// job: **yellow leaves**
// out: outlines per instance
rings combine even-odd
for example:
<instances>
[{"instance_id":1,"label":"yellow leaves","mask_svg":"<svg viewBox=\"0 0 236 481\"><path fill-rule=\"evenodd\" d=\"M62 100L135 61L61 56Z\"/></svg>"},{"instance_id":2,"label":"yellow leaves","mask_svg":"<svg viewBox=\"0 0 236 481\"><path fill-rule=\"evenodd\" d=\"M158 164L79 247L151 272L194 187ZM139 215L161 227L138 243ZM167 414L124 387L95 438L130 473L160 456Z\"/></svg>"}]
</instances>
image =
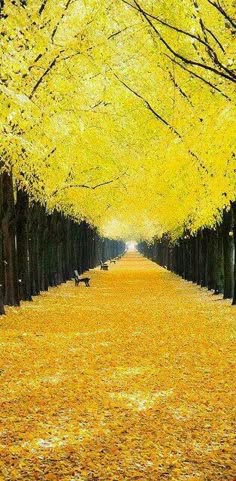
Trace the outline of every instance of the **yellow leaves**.
<instances>
[{"instance_id":1,"label":"yellow leaves","mask_svg":"<svg viewBox=\"0 0 236 481\"><path fill-rule=\"evenodd\" d=\"M0 323L1 355L4 371L1 380L0 472L4 473L3 479L14 479L18 481L65 480L147 481L160 480L179 481L232 480L235 472L233 418L233 408L235 403L232 342L236 313L225 303L217 303L211 296L133 253L121 260L106 273L95 270L90 272L92 289L75 289L73 283L69 283L35 299L33 305L26 303L17 311L9 307L7 317Z\"/></svg>"},{"instance_id":2,"label":"yellow leaves","mask_svg":"<svg viewBox=\"0 0 236 481\"><path fill-rule=\"evenodd\" d=\"M51 474L49 473L45 475L45 481L58 481L58 479L57 475Z\"/></svg>"},{"instance_id":3,"label":"yellow leaves","mask_svg":"<svg viewBox=\"0 0 236 481\"><path fill-rule=\"evenodd\" d=\"M188 477L188 481L204 481L204 478L203 477L195 476L190 476L192 477Z\"/></svg>"},{"instance_id":4,"label":"yellow leaves","mask_svg":"<svg viewBox=\"0 0 236 481\"><path fill-rule=\"evenodd\" d=\"M60 208L67 214L78 218L85 217L107 235L128 238L150 238L168 231L174 236L188 224L193 230L202 225L213 225L225 199L221 194L227 190L227 204L235 197L235 179L233 162L229 161L234 148L233 93L230 83L208 70L203 72L199 67L192 67L196 77L182 68L191 66L184 64L178 65L168 58L171 53L137 11L121 1L111 2L90 0L86 1L56 2L48 0L39 16L42 1L28 2L25 9L19 3L5 2L6 18L2 19L3 28L1 74L2 78L1 131L3 138L2 157L13 165L15 175L22 182L22 171L28 176L27 188L36 199L47 203L48 209ZM231 68L233 63L231 34L219 12L204 0L199 0L197 6L189 0L176 2L140 1L140 5L158 19L152 19L156 28L174 50L188 58L214 66L214 62L209 56L209 49L197 39L206 37L222 64ZM118 182L93 191L77 189L63 190L55 199L51 194L69 182L71 177L79 184L93 185L118 177ZM232 3L226 2L225 10L232 12ZM189 33L185 35L163 22ZM201 20L208 30L202 31ZM198 78L203 75L205 82Z\"/></svg>"}]
</instances>

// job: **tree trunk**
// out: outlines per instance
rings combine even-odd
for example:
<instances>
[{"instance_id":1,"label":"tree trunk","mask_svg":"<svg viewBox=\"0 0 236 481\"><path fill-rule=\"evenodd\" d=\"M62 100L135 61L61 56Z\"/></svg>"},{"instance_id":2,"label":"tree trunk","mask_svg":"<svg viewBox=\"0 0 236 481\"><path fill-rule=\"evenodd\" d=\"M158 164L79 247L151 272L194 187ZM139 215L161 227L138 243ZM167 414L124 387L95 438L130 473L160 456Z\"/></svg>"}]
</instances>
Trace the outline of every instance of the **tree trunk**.
<instances>
[{"instance_id":1,"label":"tree trunk","mask_svg":"<svg viewBox=\"0 0 236 481\"><path fill-rule=\"evenodd\" d=\"M28 223L29 217L29 201L28 194L24 191L19 188L17 190L16 215L17 244L18 266L20 299L25 300L32 301L31 292L30 272L29 241Z\"/></svg>"},{"instance_id":2,"label":"tree trunk","mask_svg":"<svg viewBox=\"0 0 236 481\"><path fill-rule=\"evenodd\" d=\"M206 230L205 229L201 231L201 286L206 288L208 280L207 278L208 254L208 235Z\"/></svg>"},{"instance_id":3,"label":"tree trunk","mask_svg":"<svg viewBox=\"0 0 236 481\"><path fill-rule=\"evenodd\" d=\"M19 293L17 261L16 240L16 221L14 199L13 182L12 173L3 172L2 176L3 184L3 210L2 223L3 241L4 285L4 304L15 306L20 305Z\"/></svg>"},{"instance_id":4,"label":"tree trunk","mask_svg":"<svg viewBox=\"0 0 236 481\"><path fill-rule=\"evenodd\" d=\"M32 296L40 294L40 260L39 241L40 219L40 207L39 203L34 203L30 206L29 215L29 242L30 262L31 284L31 292Z\"/></svg>"},{"instance_id":5,"label":"tree trunk","mask_svg":"<svg viewBox=\"0 0 236 481\"><path fill-rule=\"evenodd\" d=\"M3 249L3 235L1 225L2 225L3 211L3 176L4 175L0 174L0 223L1 221L0 228L0 315L1 315L5 314L4 303L4 293L3 289L4 285L4 278Z\"/></svg>"},{"instance_id":6,"label":"tree trunk","mask_svg":"<svg viewBox=\"0 0 236 481\"><path fill-rule=\"evenodd\" d=\"M215 288L215 294L219 294L223 292L224 277L223 268L223 245L222 228L218 227L216 231L216 235L215 254L215 273L214 277L215 283L214 290Z\"/></svg>"},{"instance_id":7,"label":"tree trunk","mask_svg":"<svg viewBox=\"0 0 236 481\"><path fill-rule=\"evenodd\" d=\"M224 262L224 297L225 299L233 297L233 253L234 246L233 237L233 233L232 231L233 227L232 210L227 210L229 211L224 210L223 217L223 224L222 228L223 232L223 240Z\"/></svg>"},{"instance_id":8,"label":"tree trunk","mask_svg":"<svg viewBox=\"0 0 236 481\"><path fill-rule=\"evenodd\" d=\"M41 221L40 244L40 255L41 263L40 290L43 291L48 291L49 285L49 277L48 254L48 245L49 241L48 224L48 215L45 207L42 207L41 216Z\"/></svg>"},{"instance_id":9,"label":"tree trunk","mask_svg":"<svg viewBox=\"0 0 236 481\"><path fill-rule=\"evenodd\" d=\"M233 298L232 305L236 305L236 254L235 256L236 250L236 202L233 202L231 205L232 209L233 221L233 230L234 248L234 283L233 294Z\"/></svg>"},{"instance_id":10,"label":"tree trunk","mask_svg":"<svg viewBox=\"0 0 236 481\"><path fill-rule=\"evenodd\" d=\"M208 255L207 276L207 282L208 290L213 290L215 285L214 275L215 273L215 252L216 236L215 231L209 230L208 235Z\"/></svg>"}]
</instances>

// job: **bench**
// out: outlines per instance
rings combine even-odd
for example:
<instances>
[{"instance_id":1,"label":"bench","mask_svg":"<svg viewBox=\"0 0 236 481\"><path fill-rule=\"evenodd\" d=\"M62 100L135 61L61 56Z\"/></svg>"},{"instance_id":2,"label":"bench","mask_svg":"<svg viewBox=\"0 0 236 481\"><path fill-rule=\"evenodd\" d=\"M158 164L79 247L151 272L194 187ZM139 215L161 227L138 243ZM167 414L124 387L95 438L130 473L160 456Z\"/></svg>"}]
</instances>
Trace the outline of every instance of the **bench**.
<instances>
[{"instance_id":1,"label":"bench","mask_svg":"<svg viewBox=\"0 0 236 481\"><path fill-rule=\"evenodd\" d=\"M90 278L87 277L81 278L79 276L78 270L74 270L74 276L75 282L75 286L79 286L79 283L84 283L86 287L90 287Z\"/></svg>"},{"instance_id":2,"label":"bench","mask_svg":"<svg viewBox=\"0 0 236 481\"><path fill-rule=\"evenodd\" d=\"M108 271L109 268L108 264L104 263L101 261L100 264L100 270Z\"/></svg>"}]
</instances>

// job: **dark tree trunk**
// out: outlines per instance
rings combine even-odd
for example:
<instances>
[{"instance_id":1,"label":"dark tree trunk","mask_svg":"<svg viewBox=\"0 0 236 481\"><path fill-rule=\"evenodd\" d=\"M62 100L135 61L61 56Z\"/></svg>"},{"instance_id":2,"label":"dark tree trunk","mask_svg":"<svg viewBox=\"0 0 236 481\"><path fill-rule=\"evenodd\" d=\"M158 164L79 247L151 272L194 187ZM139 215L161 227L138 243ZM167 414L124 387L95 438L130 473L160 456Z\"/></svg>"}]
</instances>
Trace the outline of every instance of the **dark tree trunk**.
<instances>
[{"instance_id":1,"label":"dark tree trunk","mask_svg":"<svg viewBox=\"0 0 236 481\"><path fill-rule=\"evenodd\" d=\"M208 290L213 290L215 286L214 274L215 268L215 254L216 244L215 231L210 230L208 233L208 255L207 276L207 282Z\"/></svg>"},{"instance_id":2,"label":"dark tree trunk","mask_svg":"<svg viewBox=\"0 0 236 481\"><path fill-rule=\"evenodd\" d=\"M234 277L233 268L233 252L234 246L233 237L233 233L232 231L233 227L232 210L227 210L229 211L224 210L223 215L223 223L222 227L223 235L223 240L224 262L224 297L225 299L233 297L233 275Z\"/></svg>"},{"instance_id":3,"label":"dark tree trunk","mask_svg":"<svg viewBox=\"0 0 236 481\"><path fill-rule=\"evenodd\" d=\"M13 180L12 173L3 172L2 176L3 188L3 210L2 223L3 241L4 285L4 304L15 306L20 305L18 278L16 236L16 220L14 200Z\"/></svg>"},{"instance_id":4,"label":"dark tree trunk","mask_svg":"<svg viewBox=\"0 0 236 481\"><path fill-rule=\"evenodd\" d=\"M30 206L29 215L29 241L30 263L31 290L31 294L34 296L40 294L40 253L39 242L40 220L40 203L34 203Z\"/></svg>"},{"instance_id":5,"label":"dark tree trunk","mask_svg":"<svg viewBox=\"0 0 236 481\"><path fill-rule=\"evenodd\" d=\"M40 222L39 243L40 265L40 291L48 291L49 284L48 271L48 220L47 218L48 216L46 212L46 208L43 206L41 206L40 213Z\"/></svg>"},{"instance_id":6,"label":"dark tree trunk","mask_svg":"<svg viewBox=\"0 0 236 481\"><path fill-rule=\"evenodd\" d=\"M57 250L56 245L57 241L56 224L56 212L54 212L48 216L48 264L49 286L53 287L57 286Z\"/></svg>"},{"instance_id":7,"label":"dark tree trunk","mask_svg":"<svg viewBox=\"0 0 236 481\"><path fill-rule=\"evenodd\" d=\"M0 174L0 224L0 274L0 315L1 315L5 314L4 303L4 293L3 289L4 285L4 277L3 248L3 236L2 229L3 209L3 176L4 175Z\"/></svg>"},{"instance_id":8,"label":"dark tree trunk","mask_svg":"<svg viewBox=\"0 0 236 481\"><path fill-rule=\"evenodd\" d=\"M62 261L63 253L63 232L62 219L62 215L56 211L55 215L56 215L55 236L55 245L54 247L56 251L56 257L57 263L56 261L57 268L56 266L57 278L57 285L60 285L63 281L63 259Z\"/></svg>"},{"instance_id":9,"label":"dark tree trunk","mask_svg":"<svg viewBox=\"0 0 236 481\"><path fill-rule=\"evenodd\" d=\"M233 295L233 299L232 304L235 305L236 305L236 202L233 202L231 205L232 209L233 223L233 230L234 248L234 282Z\"/></svg>"},{"instance_id":10,"label":"dark tree trunk","mask_svg":"<svg viewBox=\"0 0 236 481\"><path fill-rule=\"evenodd\" d=\"M215 294L219 294L223 292L224 279L223 264L223 243L222 230L221 226L217 227L216 234L215 255L215 273L214 278L215 284L214 288L215 290Z\"/></svg>"},{"instance_id":11,"label":"dark tree trunk","mask_svg":"<svg viewBox=\"0 0 236 481\"><path fill-rule=\"evenodd\" d=\"M208 270L208 234L206 230L202 230L201 233L201 285L202 287L206 287L208 282L207 274Z\"/></svg>"},{"instance_id":12,"label":"dark tree trunk","mask_svg":"<svg viewBox=\"0 0 236 481\"><path fill-rule=\"evenodd\" d=\"M73 277L73 271L72 252L72 246L73 240L72 235L73 237L72 228L72 221L69 219L64 219L65 227L64 251L65 257L65 266L64 279L67 280Z\"/></svg>"},{"instance_id":13,"label":"dark tree trunk","mask_svg":"<svg viewBox=\"0 0 236 481\"><path fill-rule=\"evenodd\" d=\"M196 239L196 247L197 245L196 251L197 259L196 257L197 269L197 284L200 285L201 285L202 269L202 250L201 239L201 235L200 231L198 231Z\"/></svg>"},{"instance_id":14,"label":"dark tree trunk","mask_svg":"<svg viewBox=\"0 0 236 481\"><path fill-rule=\"evenodd\" d=\"M24 191L19 188L17 190L16 215L17 246L18 263L19 285L20 296L22 300L32 301L31 292L30 269L29 244L28 219L29 221L29 201L28 194Z\"/></svg>"}]
</instances>

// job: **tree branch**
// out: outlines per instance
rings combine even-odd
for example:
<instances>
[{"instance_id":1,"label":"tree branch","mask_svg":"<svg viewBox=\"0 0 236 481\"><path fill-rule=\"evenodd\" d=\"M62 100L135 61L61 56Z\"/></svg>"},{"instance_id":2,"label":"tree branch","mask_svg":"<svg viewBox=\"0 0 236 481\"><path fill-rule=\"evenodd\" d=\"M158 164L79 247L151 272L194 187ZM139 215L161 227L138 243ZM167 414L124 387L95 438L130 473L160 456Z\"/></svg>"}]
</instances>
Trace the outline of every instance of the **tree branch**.
<instances>
[{"instance_id":1,"label":"tree branch","mask_svg":"<svg viewBox=\"0 0 236 481\"><path fill-rule=\"evenodd\" d=\"M182 140L182 138L181 136L175 128L170 124L154 110L150 103L143 97L137 92L133 89L126 83L122 80L114 73L115 76L121 84L122 84L132 93L137 97L142 100L148 110L150 110L157 119L161 122L168 127L168 129L172 131L178 138Z\"/></svg>"},{"instance_id":2,"label":"tree branch","mask_svg":"<svg viewBox=\"0 0 236 481\"><path fill-rule=\"evenodd\" d=\"M206 45L206 49L209 56L213 63L217 66L222 70L223 70L228 74L234 76L233 72L222 64L219 59L217 54L213 49L209 43L207 33L209 33L212 37L216 41L223 51L225 53L223 48L216 37L205 25L200 15L199 19L200 27L202 31L205 41ZM195 3L199 10L199 8L197 2L197 0L195 0Z\"/></svg>"},{"instance_id":3,"label":"tree branch","mask_svg":"<svg viewBox=\"0 0 236 481\"><path fill-rule=\"evenodd\" d=\"M179 92L184 99L193 107L193 103L192 102L188 96L179 85L176 81L172 73L168 70L169 76L170 76L170 80L171 80L174 86Z\"/></svg>"},{"instance_id":4,"label":"tree branch","mask_svg":"<svg viewBox=\"0 0 236 481\"><path fill-rule=\"evenodd\" d=\"M226 52L223 46L219 40L216 36L210 29L205 26L205 30L210 34L217 44L224 54L225 52L226 54Z\"/></svg>"},{"instance_id":5,"label":"tree branch","mask_svg":"<svg viewBox=\"0 0 236 481\"><path fill-rule=\"evenodd\" d=\"M51 197L54 197L59 193L66 190L75 188L79 188L91 190L95 190L103 186L108 185L120 179L126 172L121 175L111 180L102 182L93 186L91 186L84 184L80 184L76 183L68 185L65 186L59 189L56 189L51 195Z\"/></svg>"},{"instance_id":6,"label":"tree branch","mask_svg":"<svg viewBox=\"0 0 236 481\"><path fill-rule=\"evenodd\" d=\"M147 109L151 111L154 116L165 125L167 126L169 130L173 133L184 143L184 139L182 135L162 117L158 114L147 100L123 81L115 74L114 73L115 76L119 81L121 83L133 94L138 98L142 100ZM198 170L202 169L203 170L208 174L209 174L208 170L204 163L203 162L192 150L187 147L187 150L190 156L196 160L197 160L198 164Z\"/></svg>"},{"instance_id":7,"label":"tree branch","mask_svg":"<svg viewBox=\"0 0 236 481\"><path fill-rule=\"evenodd\" d=\"M39 12L38 12L40 16L42 14L46 6L48 0L43 0L43 1L39 9Z\"/></svg>"},{"instance_id":8,"label":"tree branch","mask_svg":"<svg viewBox=\"0 0 236 481\"><path fill-rule=\"evenodd\" d=\"M203 45L208 47L208 44L201 38L200 37L180 28L170 24L156 16L147 12L147 11L142 9L139 5L136 7L130 3L126 0L122 0L122 2L128 5L137 11L140 12L142 11L146 16L152 19L153 19L162 25L165 26L170 29L189 37L194 40L195 40Z\"/></svg>"},{"instance_id":9,"label":"tree branch","mask_svg":"<svg viewBox=\"0 0 236 481\"><path fill-rule=\"evenodd\" d=\"M53 60L47 68L43 73L36 83L32 90L30 95L29 96L29 97L31 100L40 85L43 81L44 79L55 66L57 61L59 57L59 53Z\"/></svg>"},{"instance_id":10,"label":"tree branch","mask_svg":"<svg viewBox=\"0 0 236 481\"><path fill-rule=\"evenodd\" d=\"M113 38L122 33L128 29L132 27L128 26L108 36L108 40L112 39Z\"/></svg>"},{"instance_id":11,"label":"tree branch","mask_svg":"<svg viewBox=\"0 0 236 481\"><path fill-rule=\"evenodd\" d=\"M219 88L209 81L208 81L202 77L191 70L190 70L184 66L180 63L175 60L175 59L171 57L167 54L164 55L168 58L174 63L180 67L194 77L200 80L215 90L230 101L231 101L231 98L219 89Z\"/></svg>"},{"instance_id":12,"label":"tree branch","mask_svg":"<svg viewBox=\"0 0 236 481\"><path fill-rule=\"evenodd\" d=\"M236 23L223 8L220 4L215 2L216 1L208 0L207 0L210 5L211 5L219 11L224 18L228 20L232 27L236 28Z\"/></svg>"},{"instance_id":13,"label":"tree branch","mask_svg":"<svg viewBox=\"0 0 236 481\"><path fill-rule=\"evenodd\" d=\"M66 3L64 11L61 16L59 21L57 22L56 26L55 26L51 36L52 43L53 41L55 36L59 27L59 26L65 15L67 10L69 7L72 1L73 0L67 0L67 3Z\"/></svg>"},{"instance_id":14,"label":"tree branch","mask_svg":"<svg viewBox=\"0 0 236 481\"><path fill-rule=\"evenodd\" d=\"M236 75L232 72L230 72L230 74L225 73L219 70L218 69L200 62L195 61L185 57L174 50L160 33L149 17L149 16L141 7L136 0L134 0L134 2L137 8L136 8L145 19L152 29L155 32L159 39L172 54L186 64L196 67L202 68L202 69L213 72L214 73L219 76L231 81L232 82L236 82ZM121 0L125 3L127 3L132 7L126 0Z\"/></svg>"}]
</instances>

